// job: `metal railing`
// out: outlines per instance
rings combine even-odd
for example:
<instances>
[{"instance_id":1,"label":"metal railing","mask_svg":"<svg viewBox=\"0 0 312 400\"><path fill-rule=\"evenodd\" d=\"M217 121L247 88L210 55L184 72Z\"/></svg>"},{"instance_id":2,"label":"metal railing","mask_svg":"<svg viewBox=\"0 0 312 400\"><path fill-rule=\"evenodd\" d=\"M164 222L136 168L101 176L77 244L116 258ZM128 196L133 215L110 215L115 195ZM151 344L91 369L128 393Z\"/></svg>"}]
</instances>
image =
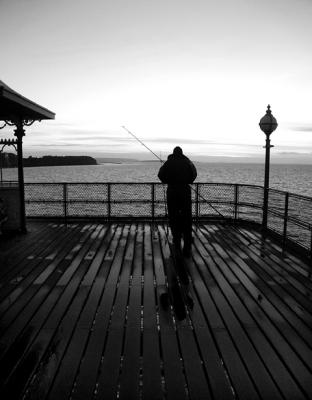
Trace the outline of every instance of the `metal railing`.
<instances>
[{"instance_id":1,"label":"metal railing","mask_svg":"<svg viewBox=\"0 0 312 400\"><path fill-rule=\"evenodd\" d=\"M166 209L165 185L158 183L25 183L26 216L30 218L62 218L66 219L87 218L96 218L108 220L121 219L150 219L154 220L167 218ZM222 183L193 183L192 188L192 207L194 220L221 219L236 221L247 221L261 225L263 216L263 204L264 190L262 186ZM312 198L277 190L271 189L269 191L267 228L282 238L284 244L293 243L312 254Z\"/></svg>"}]
</instances>

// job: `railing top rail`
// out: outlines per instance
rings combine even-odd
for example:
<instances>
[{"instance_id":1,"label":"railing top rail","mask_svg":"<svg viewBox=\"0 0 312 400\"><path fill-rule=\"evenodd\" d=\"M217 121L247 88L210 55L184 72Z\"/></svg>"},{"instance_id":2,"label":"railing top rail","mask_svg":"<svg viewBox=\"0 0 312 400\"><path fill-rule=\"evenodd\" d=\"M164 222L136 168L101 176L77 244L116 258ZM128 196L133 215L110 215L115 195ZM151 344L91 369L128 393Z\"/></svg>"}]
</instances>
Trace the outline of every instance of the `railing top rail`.
<instances>
[{"instance_id":1,"label":"railing top rail","mask_svg":"<svg viewBox=\"0 0 312 400\"><path fill-rule=\"evenodd\" d=\"M284 194L288 193L288 195L294 197L303 198L308 200L312 200L312 197L304 195L294 193L272 188L269 189L270 192L274 192L282 194Z\"/></svg>"},{"instance_id":2,"label":"railing top rail","mask_svg":"<svg viewBox=\"0 0 312 400\"><path fill-rule=\"evenodd\" d=\"M133 184L140 185L151 184L166 185L166 184L159 181L117 181L119 182L113 181L85 181L81 182L77 181L67 181L51 182L47 182L43 181L41 182L25 182L25 184L37 185L44 184L84 184L124 184L135 185ZM199 182L194 182L193 185L213 185L236 186L247 186L263 188L264 187L260 185L248 184L239 183L217 182L207 182L197 181Z\"/></svg>"},{"instance_id":3,"label":"railing top rail","mask_svg":"<svg viewBox=\"0 0 312 400\"><path fill-rule=\"evenodd\" d=\"M18 181L0 181L0 187L7 187L14 186L18 186Z\"/></svg>"},{"instance_id":4,"label":"railing top rail","mask_svg":"<svg viewBox=\"0 0 312 400\"><path fill-rule=\"evenodd\" d=\"M128 186L135 185L164 185L163 183L159 182L152 181L148 182L88 182L66 181L60 182L25 182L25 185L60 185L64 184L69 185L130 185ZM196 182L193 184L201 186L205 185L214 186L228 186L247 187L260 189L264 189L264 187L260 185L246 184L239 183L205 182ZM308 200L312 201L312 197L291 192L280 190L281 189L270 188L269 192L273 193L277 193L285 195L287 193L291 196Z\"/></svg>"}]
</instances>

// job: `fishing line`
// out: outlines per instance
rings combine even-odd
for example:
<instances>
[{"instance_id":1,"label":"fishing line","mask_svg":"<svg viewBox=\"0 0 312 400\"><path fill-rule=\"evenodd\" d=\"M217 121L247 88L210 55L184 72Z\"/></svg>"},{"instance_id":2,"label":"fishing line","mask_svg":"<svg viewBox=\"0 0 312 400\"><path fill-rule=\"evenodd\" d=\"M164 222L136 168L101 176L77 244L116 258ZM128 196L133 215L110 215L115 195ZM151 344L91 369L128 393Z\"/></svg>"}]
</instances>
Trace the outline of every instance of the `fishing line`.
<instances>
[{"instance_id":1,"label":"fishing line","mask_svg":"<svg viewBox=\"0 0 312 400\"><path fill-rule=\"evenodd\" d=\"M164 163L164 161L152 150L141 140L134 134L124 126L121 127L125 130L133 137L142 145L148 150L162 163Z\"/></svg>"},{"instance_id":2,"label":"fishing line","mask_svg":"<svg viewBox=\"0 0 312 400\"><path fill-rule=\"evenodd\" d=\"M149 151L163 164L164 162L159 156L144 143L134 134L130 131L124 126L121 127L126 131L133 137L142 145ZM221 212L217 209L206 199L199 193L190 185L188 185L191 189L194 192L204 201L215 211L219 214L222 218L227 219Z\"/></svg>"},{"instance_id":3,"label":"fishing line","mask_svg":"<svg viewBox=\"0 0 312 400\"><path fill-rule=\"evenodd\" d=\"M158 159L161 163L162 164L165 162L152 150L141 140L133 133L124 126L120 126L128 133L142 145ZM165 212L165 219L168 215L167 208L167 203L165 187L166 186L162 185L163 189L164 202ZM165 233L166 239L166 240L169 244L169 236L168 225L166 225Z\"/></svg>"},{"instance_id":4,"label":"fishing line","mask_svg":"<svg viewBox=\"0 0 312 400\"><path fill-rule=\"evenodd\" d=\"M197 196L206 203L221 217L226 221L232 221L232 219L224 216L222 213L205 198L197 191L190 185L188 185L192 191L196 193L196 197ZM163 164L165 162L151 149L140 139L132 132L125 127L126 126L121 126L121 129L122 128L136 140L150 152ZM233 228L237 230L243 237L245 237L249 244L249 245L254 243L252 241L244 235L241 231L236 228L234 224L233 223ZM165 216L167 216L167 212L166 199L165 189L164 188L165 209ZM168 232L166 232L166 240L169 242L168 236Z\"/></svg>"}]
</instances>

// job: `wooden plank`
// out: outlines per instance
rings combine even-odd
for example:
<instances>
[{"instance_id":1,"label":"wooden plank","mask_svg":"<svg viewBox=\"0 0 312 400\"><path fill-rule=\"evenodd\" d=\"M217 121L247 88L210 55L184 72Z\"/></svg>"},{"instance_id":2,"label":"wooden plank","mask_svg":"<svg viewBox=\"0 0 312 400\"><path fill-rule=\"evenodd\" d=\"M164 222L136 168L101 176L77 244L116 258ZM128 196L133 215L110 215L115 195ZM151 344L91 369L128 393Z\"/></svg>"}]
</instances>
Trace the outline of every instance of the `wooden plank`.
<instances>
[{"instance_id":1,"label":"wooden plank","mask_svg":"<svg viewBox=\"0 0 312 400\"><path fill-rule=\"evenodd\" d=\"M144 306L143 321L143 389L142 398L149 400L159 400L163 399L164 395L162 388L161 366L162 362L160 354L161 353L160 344L160 335L158 331L157 318L157 292L154 283L154 270L153 259L152 238L151 225L145 225L144 248L144 285L143 302Z\"/></svg>"},{"instance_id":2,"label":"wooden plank","mask_svg":"<svg viewBox=\"0 0 312 400\"><path fill-rule=\"evenodd\" d=\"M61 236L66 232L77 228L79 224L71 224L66 226L65 224L49 224L49 229L43 229L39 237L32 237L32 234L28 239L28 234L24 236L21 243L22 251L10 249L10 257L9 261L10 265L10 269L8 272L7 276L13 273L16 277L24 270L23 265L29 261L36 258L41 259L45 256L49 256L46 250L49 246L53 244L54 240ZM80 225L81 229L84 231L86 224L82 224L84 225Z\"/></svg>"},{"instance_id":3,"label":"wooden plank","mask_svg":"<svg viewBox=\"0 0 312 400\"><path fill-rule=\"evenodd\" d=\"M204 241L205 247L199 240L196 244L204 259L209 259L209 270L204 271L202 266L201 268L202 272L211 274L210 279L213 279L215 285L211 289L212 296L222 318L224 323L229 331L244 363L253 382L257 390L258 394L262 394L264 398L267 396L273 396L273 398L280 398L281 396L265 366L259 354L254 347L254 343L252 339L253 333L257 331L256 324L250 319L243 306L239 301L235 293L231 288L236 286L237 282L233 279L229 284L220 272L220 265L225 263L216 253L208 253L207 248L215 243L210 242ZM199 229L197 233L199 239L204 240Z\"/></svg>"},{"instance_id":4,"label":"wooden plank","mask_svg":"<svg viewBox=\"0 0 312 400\"><path fill-rule=\"evenodd\" d=\"M48 344L54 353L59 351L62 355L63 348L67 335L70 335L70 327L75 323L77 314L79 313L84 300L85 293L79 291L75 301L71 304L72 299L75 294L80 282L86 271L87 264L78 269L85 254L89 246L88 241L82 249L74 259L70 266L60 280L61 281L70 268L72 273L63 294L49 316L45 315L46 320L42 328L34 321L32 326L37 328L33 330L30 342L24 352L19 362L11 373L6 382L6 391L9 393L19 391L23 388L19 385L24 381L21 378L29 377L31 380L32 373L39 364L42 356L47 353L49 354ZM35 351L36 359L30 367L28 359ZM62 326L62 318L67 310L69 304L69 311ZM18 386L15 382L19 382ZM34 319L38 316L37 314Z\"/></svg>"},{"instance_id":5,"label":"wooden plank","mask_svg":"<svg viewBox=\"0 0 312 400\"><path fill-rule=\"evenodd\" d=\"M0 304L1 319L2 321L1 331L2 333L35 296L41 288L40 282L47 279L48 275L53 273L53 272L57 267L55 260L60 253L65 249L68 248L68 244L72 241L79 232L77 228L76 230L69 230L63 235L56 233L58 240L56 240L49 246L45 244L45 254L33 258L25 265L21 276L16 277L16 283L9 285L7 285L3 291L5 297ZM54 257L50 257L51 253Z\"/></svg>"},{"instance_id":6,"label":"wooden plank","mask_svg":"<svg viewBox=\"0 0 312 400\"><path fill-rule=\"evenodd\" d=\"M207 290L196 273L196 268L192 259L188 259L187 262L187 269L192 276L191 293L194 300L194 306L192 311L190 314L194 331L201 353L210 388L214 399L227 400L233 399L234 395L234 390L230 381L221 356L220 351L209 327L203 311L207 305L205 298L207 295Z\"/></svg>"},{"instance_id":7,"label":"wooden plank","mask_svg":"<svg viewBox=\"0 0 312 400\"><path fill-rule=\"evenodd\" d=\"M182 358L187 384L189 396L192 398L203 399L211 399L211 394L209 390L208 384L202 364L202 360L188 315L184 321L176 321L177 336ZM165 241L163 248L163 253L166 259L170 257L170 251L169 244Z\"/></svg>"},{"instance_id":8,"label":"wooden plank","mask_svg":"<svg viewBox=\"0 0 312 400\"><path fill-rule=\"evenodd\" d=\"M39 391L38 386L41 388L40 392L42 397L49 392L49 398L69 398L74 382L74 381L85 347L92 325L102 288L93 284L100 269L107 249L103 245L103 238L108 228L106 227L100 231L98 238L92 240L92 246L84 258L84 262L88 267L81 283L79 290L85 298L85 302L83 303L81 312L78 316L77 324L73 323L72 336L68 335L69 339L65 344L62 359L60 348L58 352L59 356L58 367L56 362L55 365L56 376L49 382L45 378L45 393L42 387L42 381L45 376L44 371L40 370L36 373L35 382L30 389L34 393ZM108 241L112 238L113 233L108 230ZM94 252L94 258L90 259L89 254ZM49 367L47 362L44 369ZM80 296L76 294L75 299Z\"/></svg>"},{"instance_id":9,"label":"wooden plank","mask_svg":"<svg viewBox=\"0 0 312 400\"><path fill-rule=\"evenodd\" d=\"M236 292L259 325L285 361L285 363L290 371L295 370L298 375L297 380L303 389L308 393L312 392L312 350L302 340L291 327L286 319L283 321L281 316L263 299L260 304L254 297L249 295L244 291L246 286L246 292L249 288L252 291L251 282L246 279L242 279L244 275L240 275L243 285L239 288L242 289ZM217 244L213 242L213 247L217 250L219 254L225 257L229 266L232 264L229 250L225 250ZM227 269L224 273L230 280L234 275ZM237 276L237 265L233 267ZM264 308L265 303L267 305L266 310ZM280 386L284 386L282 381ZM264 311L268 312L267 315Z\"/></svg>"},{"instance_id":10,"label":"wooden plank","mask_svg":"<svg viewBox=\"0 0 312 400\"><path fill-rule=\"evenodd\" d=\"M233 272L239 274L241 281L245 279L244 275L246 275L252 284L250 289L251 295L257 299L261 296L261 305L266 314L283 326L281 328L284 332L285 325L290 324L292 329L294 329L299 337L296 338L296 342L304 339L308 347L312 341L312 318L301 310L293 299L289 299L282 286L278 285L278 281L272 280L270 275L260 266L264 260L258 260L254 253L247 248L242 247L238 241L233 239L233 235L229 235L226 231L222 236L227 238L232 254L230 255L240 269L234 268ZM308 357L308 362L312 362L312 356L304 350L304 357ZM242 250L245 250L244 254L249 256L242 259L240 255ZM287 336L294 334L289 332ZM288 307L284 304L287 303Z\"/></svg>"},{"instance_id":11,"label":"wooden plank","mask_svg":"<svg viewBox=\"0 0 312 400\"><path fill-rule=\"evenodd\" d=\"M198 240L196 240L196 248L194 245L193 256L194 263L190 264L190 271L194 285L198 294L205 317L210 329L211 334L220 354L220 359L222 359L235 396L240 399L259 399L259 396L244 360L239 351L228 327L224 320L221 312L214 300L213 292L216 291L216 284L209 272L210 265L214 262L203 252L199 253L197 246Z\"/></svg>"},{"instance_id":12,"label":"wooden plank","mask_svg":"<svg viewBox=\"0 0 312 400\"><path fill-rule=\"evenodd\" d=\"M296 293L294 292L290 294L284 278L287 272L282 270L280 274L272 269L267 267L267 261L261 257L258 257L257 253L251 249L246 249L246 254L248 253L249 258L252 262L253 269L261 270L261 275L265 274L267 276L266 280L274 290L281 298L284 303L292 310L292 312L296 313L298 318L300 318L309 328L312 323L312 316L310 312L305 308L303 306L300 301L297 300ZM309 295L307 292L307 296L309 299Z\"/></svg>"},{"instance_id":13,"label":"wooden plank","mask_svg":"<svg viewBox=\"0 0 312 400\"><path fill-rule=\"evenodd\" d=\"M101 297L96 312L93 323L83 357L81 361L74 385L73 391L71 395L73 399L88 399L92 397L97 388L98 371L100 367L103 354L107 340L108 329L116 291L116 285L119 274L119 270L121 266L122 254L119 244L122 232L121 226L115 229L114 224L111 229L115 231L115 235L110 243L104 258L103 265L97 278L95 284L101 286Z\"/></svg>"},{"instance_id":14,"label":"wooden plank","mask_svg":"<svg viewBox=\"0 0 312 400\"><path fill-rule=\"evenodd\" d=\"M108 332L106 344L104 351L102 355L102 360L97 382L97 387L95 393L95 398L113 398L117 396L118 390L118 383L123 352L124 340L125 319L127 311L128 293L128 286L124 284L118 286L116 289L116 295L111 317L110 323L108 327ZM124 260L125 246L126 242L124 238L119 242L119 254L120 254L118 270L111 272L115 273L115 287L121 273L122 275L122 267ZM124 279L129 279L129 275L124 277ZM140 236L140 231L137 235Z\"/></svg>"},{"instance_id":15,"label":"wooden plank","mask_svg":"<svg viewBox=\"0 0 312 400\"><path fill-rule=\"evenodd\" d=\"M68 235L66 244L64 236L58 235L58 224L41 231L41 224L33 238L37 238L36 252L27 253L22 239L23 253L45 258L36 264L34 259L25 260L14 272L8 270L3 274L4 280L24 274L24 278L13 289L21 289L8 309L12 319L1 339L3 352L1 380L5 383L3 396L13 398L71 398L75 399L102 398L105 394L108 398L181 399L199 398L227 399L277 399L310 398L312 393L311 312L302 306L303 288L310 294L310 285L304 264L300 259L284 257L269 239L260 247L259 234L223 225L201 225L194 231L195 244L192 258L187 263L191 278L190 289L195 303L185 321L177 321L171 308L164 310L159 306L159 295L166 285L164 266L170 257L163 226L140 225L137 239L136 227L108 225L108 234L103 237L105 226L80 223ZM40 232L47 234L48 240L39 242ZM16 263L18 258L16 254L12 258Z\"/></svg>"},{"instance_id":16,"label":"wooden plank","mask_svg":"<svg viewBox=\"0 0 312 400\"><path fill-rule=\"evenodd\" d=\"M312 292L309 286L310 280L300 274L292 269L289 271L286 265L288 264L282 262L282 260L278 260L278 258L269 257L265 260L267 261L267 266L271 268L272 272L279 276L279 280L281 285L283 284L287 290L291 293L291 296L296 298L302 305L312 316L312 309L311 302L308 301L312 296Z\"/></svg>"},{"instance_id":17,"label":"wooden plank","mask_svg":"<svg viewBox=\"0 0 312 400\"><path fill-rule=\"evenodd\" d=\"M217 252L217 245L215 240L205 245L208 250L210 245L215 251L214 258L217 268L210 266L210 270L213 274L218 284L222 289L224 295L240 322L244 328L245 335L241 334L238 339L246 338L245 347L241 346L241 350L246 364L250 359L250 365L257 366L253 371L249 366L250 372L258 387L260 393L274 393L274 383L264 368L266 366L274 378L274 381L279 384L278 388L288 398L302 395L301 388L293 378L286 363L281 363L279 358L276 353L276 349L282 352L283 360L291 359L304 376L300 379L300 383L304 388L308 388L307 376L307 372L304 366L301 362L295 355L292 350L278 334L276 330L272 336L272 327L267 326L268 320L262 314L260 319L257 318L261 310L256 302L249 315L246 308L251 298L247 294L240 302L240 296L243 289L235 277L231 275L225 262ZM252 343L255 348L259 352L255 353L251 347L247 353L248 343ZM227 307L223 299L224 308L223 314ZM225 261L230 262L228 255ZM226 273L228 281L223 275ZM265 335L262 333L265 326ZM217 269L222 270L221 275ZM273 347L270 341L273 339ZM269 341L266 335L269 335ZM259 325L255 324L259 321ZM231 327L232 332L234 327Z\"/></svg>"},{"instance_id":18,"label":"wooden plank","mask_svg":"<svg viewBox=\"0 0 312 400\"><path fill-rule=\"evenodd\" d=\"M278 244L269 237L265 237L265 241L259 233L255 232L247 231L246 229L240 228L239 230L243 232L243 234L248 235L253 238L253 246L250 247L256 249L265 244L266 252L266 256L273 261L271 262L277 262L290 276L294 276L298 280L311 292L312 290L312 283L310 279L305 279L310 277L311 271L311 267L305 262L301 259L297 257L289 251L285 250Z\"/></svg>"},{"instance_id":19,"label":"wooden plank","mask_svg":"<svg viewBox=\"0 0 312 400\"><path fill-rule=\"evenodd\" d=\"M100 245L100 241L96 242L96 238L92 238L92 242L87 242L85 247L84 245L78 254L72 261L67 269L71 269L71 276L67 276L67 284L64 279L61 286L65 288L54 307L52 312L42 328L53 331L53 336L51 339L51 343L47 345L54 348L53 342L56 342L58 346L57 349L60 361L62 357L62 348L66 347L66 337L71 337L72 327L76 325L78 315L80 315L81 310L85 302L88 292L85 288L80 285L87 272L91 261L86 261L86 254L88 253L90 246L94 239L98 246ZM96 233L101 236L102 228L100 225L96 231ZM61 335L60 339L57 337ZM63 279L61 278L58 283Z\"/></svg>"},{"instance_id":20,"label":"wooden plank","mask_svg":"<svg viewBox=\"0 0 312 400\"><path fill-rule=\"evenodd\" d=\"M17 287L24 286L29 282L29 275L33 275L33 271L36 267L40 269L42 263L46 257L55 252L55 250L59 244L63 234L64 234L64 228L60 229L54 229L53 231L43 232L42 236L38 238L31 238L36 241L29 241L27 249L21 252L13 253L9 258L10 268L6 275L1 278L2 289L0 295L0 301L6 305L6 301L10 301L10 305L14 301L17 296L14 295L14 291L19 292ZM68 235L72 229L68 229L67 231ZM48 235L44 236L44 232Z\"/></svg>"},{"instance_id":21,"label":"wooden plank","mask_svg":"<svg viewBox=\"0 0 312 400\"><path fill-rule=\"evenodd\" d=\"M0 282L3 282L10 274L13 269L16 276L17 275L20 270L19 265L22 260L29 255L30 248L34 252L42 251L42 244L45 238L49 237L52 232L52 235L55 230L62 229L60 225L56 225L52 223L48 223L40 223L32 224L30 230L26 235L18 233L12 237L1 237L0 244Z\"/></svg>"},{"instance_id":22,"label":"wooden plank","mask_svg":"<svg viewBox=\"0 0 312 400\"><path fill-rule=\"evenodd\" d=\"M141 377L142 373L141 368L141 318L142 294L143 254L143 244L144 228L140 223L137 229L136 242L132 241L132 244L127 255L126 263L128 270L127 278L124 282L125 290L129 291L127 316L124 339L123 356L119 379L119 399L139 399L141 390Z\"/></svg>"},{"instance_id":23,"label":"wooden plank","mask_svg":"<svg viewBox=\"0 0 312 400\"><path fill-rule=\"evenodd\" d=\"M187 389L187 385L179 348L172 310L163 310L159 303L159 298L166 285L166 280L164 266L168 260L163 256L162 251L166 237L163 227L159 225L157 234L153 234L153 253L157 293L158 305L158 311L160 335L160 347L161 351L163 376L165 389L165 393L168 399L173 399L175 398L183 400L188 398Z\"/></svg>"},{"instance_id":24,"label":"wooden plank","mask_svg":"<svg viewBox=\"0 0 312 400\"><path fill-rule=\"evenodd\" d=\"M56 294L56 299L62 291L61 288L54 288L55 283L59 281L62 271L66 271L69 262L64 262L64 257L72 248L75 244L75 242L69 242L67 246L63 249L61 249L57 257L52 261L57 267L56 273L48 278L44 285L39 285L40 289L27 305L27 306L10 327L2 336L1 340L6 345L1 347L1 358L6 352L16 339L17 341L13 348L16 355L16 351L19 347L18 343L24 344L24 335L22 332L29 322L36 314L37 310L42 313L42 318L45 319L49 311L54 305L55 301L52 302L51 308L45 306L46 302L51 298L51 293ZM85 239L82 240L87 240L87 236L84 235L80 237ZM13 356L9 354L8 358L12 361ZM21 335L21 339L17 339L19 335Z\"/></svg>"}]
</instances>

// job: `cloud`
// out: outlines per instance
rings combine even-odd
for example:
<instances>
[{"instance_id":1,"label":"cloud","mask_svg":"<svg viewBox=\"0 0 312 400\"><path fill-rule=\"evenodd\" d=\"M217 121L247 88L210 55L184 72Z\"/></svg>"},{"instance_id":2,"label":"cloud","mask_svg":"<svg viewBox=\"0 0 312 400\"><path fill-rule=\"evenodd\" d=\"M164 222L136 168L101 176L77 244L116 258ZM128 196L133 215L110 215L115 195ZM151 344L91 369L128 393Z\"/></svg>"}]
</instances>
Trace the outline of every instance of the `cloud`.
<instances>
[{"instance_id":1,"label":"cloud","mask_svg":"<svg viewBox=\"0 0 312 400\"><path fill-rule=\"evenodd\" d=\"M178 144L201 145L233 146L242 146L252 148L259 148L259 144L236 143L233 143L229 142L225 143L222 141L210 140L191 138L193 139L170 137L163 138L165 137L160 137L158 138L148 138L144 141L149 142L162 143L175 144L180 143Z\"/></svg>"},{"instance_id":2,"label":"cloud","mask_svg":"<svg viewBox=\"0 0 312 400\"><path fill-rule=\"evenodd\" d=\"M60 148L67 147L71 147L75 146L79 147L82 145L78 143L77 144L73 143L57 143L49 144L43 143L37 144L35 143L28 146L27 146L28 148L33 147L43 148L60 147Z\"/></svg>"},{"instance_id":3,"label":"cloud","mask_svg":"<svg viewBox=\"0 0 312 400\"><path fill-rule=\"evenodd\" d=\"M311 132L312 134L312 124L307 124L305 125L300 125L292 127L291 130L295 131L304 132Z\"/></svg>"},{"instance_id":4,"label":"cloud","mask_svg":"<svg viewBox=\"0 0 312 400\"><path fill-rule=\"evenodd\" d=\"M146 142L152 142L159 143L157 142L165 143L169 143L174 144L178 143L183 144L211 144L212 142L206 140L198 139L191 139L181 138L171 137L173 138L167 137L160 137L158 138L150 138L146 139Z\"/></svg>"},{"instance_id":5,"label":"cloud","mask_svg":"<svg viewBox=\"0 0 312 400\"><path fill-rule=\"evenodd\" d=\"M284 156L293 156L291 155L300 156L311 156L312 154L312 152L301 152L291 151L289 152L285 151L283 152L277 152L276 155L281 156L279 155Z\"/></svg>"},{"instance_id":6,"label":"cloud","mask_svg":"<svg viewBox=\"0 0 312 400\"><path fill-rule=\"evenodd\" d=\"M66 141L72 142L73 141L81 142L88 141L93 141L104 142L102 141L114 142L118 141L119 142L128 143L133 140L130 139L132 138L117 137L109 136L93 135L89 135L87 136L79 136L75 137L71 136L66 138Z\"/></svg>"}]
</instances>

